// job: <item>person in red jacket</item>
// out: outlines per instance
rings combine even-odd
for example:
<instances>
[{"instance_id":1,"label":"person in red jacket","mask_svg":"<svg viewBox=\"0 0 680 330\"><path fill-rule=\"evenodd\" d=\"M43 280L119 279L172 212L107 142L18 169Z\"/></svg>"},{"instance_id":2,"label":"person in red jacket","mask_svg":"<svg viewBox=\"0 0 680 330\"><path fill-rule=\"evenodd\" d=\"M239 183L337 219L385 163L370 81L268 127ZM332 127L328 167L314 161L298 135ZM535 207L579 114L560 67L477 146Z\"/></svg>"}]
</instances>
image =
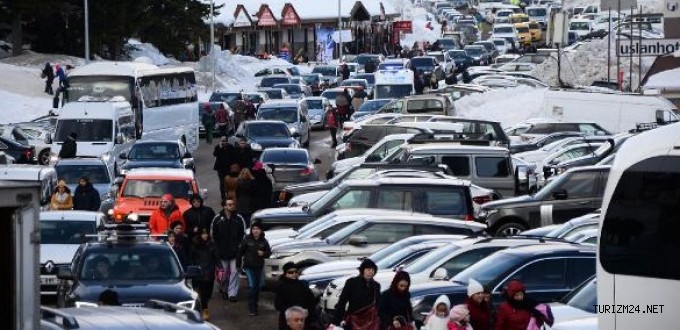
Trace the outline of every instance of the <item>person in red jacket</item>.
<instances>
[{"instance_id":1,"label":"person in red jacket","mask_svg":"<svg viewBox=\"0 0 680 330\"><path fill-rule=\"evenodd\" d=\"M163 235L170 229L170 226L173 222L178 221L185 227L185 223L181 212L178 206L174 202L174 197L170 194L166 194L162 196L159 208L152 213L149 223L151 234Z\"/></svg>"},{"instance_id":2,"label":"person in red jacket","mask_svg":"<svg viewBox=\"0 0 680 330\"><path fill-rule=\"evenodd\" d=\"M504 302L498 307L494 330L526 330L532 317L537 318L536 322L540 327L545 321L541 313L536 310L537 303L532 299L526 296L524 285L519 280L513 280L508 283L505 293L506 302Z\"/></svg>"},{"instance_id":3,"label":"person in red jacket","mask_svg":"<svg viewBox=\"0 0 680 330\"><path fill-rule=\"evenodd\" d=\"M468 297L465 302L470 313L470 323L475 330L491 330L492 309L491 305L485 298L486 292L485 294L484 287L479 282L471 278L468 283L467 291Z\"/></svg>"}]
</instances>

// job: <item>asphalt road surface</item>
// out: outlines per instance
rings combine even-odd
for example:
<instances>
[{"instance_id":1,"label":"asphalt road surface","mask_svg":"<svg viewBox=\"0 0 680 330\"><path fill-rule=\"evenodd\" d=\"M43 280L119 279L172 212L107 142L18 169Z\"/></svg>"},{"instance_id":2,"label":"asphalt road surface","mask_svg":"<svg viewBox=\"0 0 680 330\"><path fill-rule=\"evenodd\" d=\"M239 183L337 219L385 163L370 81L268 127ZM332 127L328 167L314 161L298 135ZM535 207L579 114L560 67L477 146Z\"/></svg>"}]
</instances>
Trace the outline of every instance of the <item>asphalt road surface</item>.
<instances>
[{"instance_id":1,"label":"asphalt road surface","mask_svg":"<svg viewBox=\"0 0 680 330\"><path fill-rule=\"evenodd\" d=\"M273 306L274 296L272 292L266 291L261 292L259 314L258 316L249 316L247 308L247 284L242 277L239 293L239 301L235 303L223 300L216 290L209 305L209 309L211 316L210 322L223 329L251 329L256 330L277 329L278 315ZM204 205L212 207L217 213L220 209L220 200L217 176L213 168L214 159L212 153L214 147L208 144L202 139L199 148L194 154L197 168L196 172L201 188L208 188L208 195ZM328 131L314 131L309 149L312 159L317 158L321 160L321 164L316 165L318 173L323 178L334 158L334 151L330 146L330 136ZM217 143L217 138L213 143Z\"/></svg>"}]
</instances>

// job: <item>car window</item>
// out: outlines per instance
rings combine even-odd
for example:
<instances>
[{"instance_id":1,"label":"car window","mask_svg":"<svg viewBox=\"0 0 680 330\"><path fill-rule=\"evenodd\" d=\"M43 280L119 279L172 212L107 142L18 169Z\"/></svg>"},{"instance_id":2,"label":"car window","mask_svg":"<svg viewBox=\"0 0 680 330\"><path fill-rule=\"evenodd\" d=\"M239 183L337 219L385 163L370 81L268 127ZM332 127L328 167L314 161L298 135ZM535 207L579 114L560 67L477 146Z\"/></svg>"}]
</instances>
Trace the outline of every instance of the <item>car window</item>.
<instances>
[{"instance_id":1,"label":"car window","mask_svg":"<svg viewBox=\"0 0 680 330\"><path fill-rule=\"evenodd\" d=\"M442 163L448 166L451 170L454 176L470 176L470 160L468 156L442 156Z\"/></svg>"},{"instance_id":2,"label":"car window","mask_svg":"<svg viewBox=\"0 0 680 330\"><path fill-rule=\"evenodd\" d=\"M517 272L510 277L509 280L519 280L524 284L527 291L538 290L565 289L566 287L566 259L562 258L557 259L543 259L528 265ZM592 276L591 272L588 276Z\"/></svg>"},{"instance_id":3,"label":"car window","mask_svg":"<svg viewBox=\"0 0 680 330\"><path fill-rule=\"evenodd\" d=\"M409 113L432 112L443 112L443 105L441 101L437 100L409 100L407 103L407 110Z\"/></svg>"},{"instance_id":4,"label":"car window","mask_svg":"<svg viewBox=\"0 0 680 330\"><path fill-rule=\"evenodd\" d=\"M180 158L179 149L177 144L171 144L167 143L163 144L148 144L144 143L133 146L130 151L128 157L130 159L176 159Z\"/></svg>"},{"instance_id":5,"label":"car window","mask_svg":"<svg viewBox=\"0 0 680 330\"><path fill-rule=\"evenodd\" d=\"M481 260L495 252L505 248L498 246L496 247L478 248L463 252L455 256L444 263L439 267L446 269L448 277L451 278L467 268L478 261Z\"/></svg>"},{"instance_id":6,"label":"car window","mask_svg":"<svg viewBox=\"0 0 680 330\"><path fill-rule=\"evenodd\" d=\"M394 223L377 223L375 224L371 224L363 229L355 233L357 235L361 235L366 237L369 244L390 244L412 235L414 226L410 224Z\"/></svg>"},{"instance_id":7,"label":"car window","mask_svg":"<svg viewBox=\"0 0 680 330\"><path fill-rule=\"evenodd\" d=\"M365 208L369 206L370 202L370 198L371 190L351 190L338 199L333 206L333 209L338 210L336 209L359 208Z\"/></svg>"},{"instance_id":8,"label":"car window","mask_svg":"<svg viewBox=\"0 0 680 330\"><path fill-rule=\"evenodd\" d=\"M317 237L323 239L327 238L327 237L353 223L354 222L347 221L346 222L338 223L331 226L321 231L315 235L313 235L313 237Z\"/></svg>"},{"instance_id":9,"label":"car window","mask_svg":"<svg viewBox=\"0 0 680 330\"><path fill-rule=\"evenodd\" d=\"M58 177L64 180L68 184L78 184L80 179L84 176L88 177L89 181L94 184L101 183L108 183L112 180L110 180L107 167L104 165L62 165L58 164L55 167Z\"/></svg>"},{"instance_id":10,"label":"car window","mask_svg":"<svg viewBox=\"0 0 680 330\"><path fill-rule=\"evenodd\" d=\"M377 204L377 208L384 209L402 210L411 211L412 209L412 195L410 191L406 191L394 190L388 189L390 190L380 190L378 193Z\"/></svg>"},{"instance_id":11,"label":"car window","mask_svg":"<svg viewBox=\"0 0 680 330\"><path fill-rule=\"evenodd\" d=\"M567 284L569 288L576 288L593 275L596 271L595 258L571 258L567 261L569 266L567 272L568 275L567 280Z\"/></svg>"},{"instance_id":12,"label":"car window","mask_svg":"<svg viewBox=\"0 0 680 330\"><path fill-rule=\"evenodd\" d=\"M601 131L598 128L591 124L579 124L579 131L587 134L588 135L595 135L597 131Z\"/></svg>"},{"instance_id":13,"label":"car window","mask_svg":"<svg viewBox=\"0 0 680 330\"><path fill-rule=\"evenodd\" d=\"M170 180L155 180L133 179L125 181L122 193L122 197L130 197L145 198L150 197L155 198L159 198L163 195L168 193L172 194L175 198L188 199L193 193L192 186L190 181Z\"/></svg>"},{"instance_id":14,"label":"car window","mask_svg":"<svg viewBox=\"0 0 680 330\"><path fill-rule=\"evenodd\" d=\"M506 177L510 175L510 165L507 158L503 157L476 157L475 160L477 176L482 177Z\"/></svg>"},{"instance_id":15,"label":"car window","mask_svg":"<svg viewBox=\"0 0 680 330\"><path fill-rule=\"evenodd\" d=\"M467 214L466 200L462 189L451 189L443 190L434 188L424 192L425 205L426 209L425 212L429 214L447 216Z\"/></svg>"},{"instance_id":16,"label":"car window","mask_svg":"<svg viewBox=\"0 0 680 330\"><path fill-rule=\"evenodd\" d=\"M59 219L58 221L40 221L40 244L73 244L78 245L84 243L86 240L86 235L96 234L96 221L76 221Z\"/></svg>"},{"instance_id":17,"label":"car window","mask_svg":"<svg viewBox=\"0 0 680 330\"><path fill-rule=\"evenodd\" d=\"M580 198L595 197L595 188L597 184L597 174L593 172L584 172L582 173L575 173L558 188L556 189L561 189L566 190L569 199Z\"/></svg>"},{"instance_id":18,"label":"car window","mask_svg":"<svg viewBox=\"0 0 680 330\"><path fill-rule=\"evenodd\" d=\"M92 280L108 282L109 281L136 280L140 279L147 280L167 281L171 280L175 281L181 278L181 273L180 266L172 250L168 246L168 249L149 249L139 248L107 249L104 251L93 251L84 255L84 261L79 278L83 281L88 281Z\"/></svg>"}]
</instances>

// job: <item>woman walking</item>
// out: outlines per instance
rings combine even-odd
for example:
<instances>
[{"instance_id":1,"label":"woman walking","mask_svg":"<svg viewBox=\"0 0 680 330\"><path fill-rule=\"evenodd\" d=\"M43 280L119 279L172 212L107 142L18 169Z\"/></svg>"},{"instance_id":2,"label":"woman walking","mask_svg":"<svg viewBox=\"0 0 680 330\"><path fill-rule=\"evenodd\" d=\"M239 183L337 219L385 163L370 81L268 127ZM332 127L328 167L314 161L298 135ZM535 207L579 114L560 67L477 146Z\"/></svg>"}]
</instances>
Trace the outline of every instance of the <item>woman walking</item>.
<instances>
[{"instance_id":1,"label":"woman walking","mask_svg":"<svg viewBox=\"0 0 680 330\"><path fill-rule=\"evenodd\" d=\"M379 312L381 323L381 330L385 330L395 328L399 328L405 330L412 330L413 326L410 324L414 321L413 314L413 308L410 301L410 294L409 290L410 284L410 277L408 273L403 271L398 271L393 278L390 289L381 294Z\"/></svg>"},{"instance_id":2,"label":"woman walking","mask_svg":"<svg viewBox=\"0 0 680 330\"><path fill-rule=\"evenodd\" d=\"M495 330L517 330L534 329L539 329L544 324L551 326L554 320L549 308L544 304L539 304L532 299L526 296L524 284L517 280L513 280L508 283L505 293L506 302L503 302L498 308L495 323ZM530 322L535 327L529 328Z\"/></svg>"},{"instance_id":3,"label":"woman walking","mask_svg":"<svg viewBox=\"0 0 680 330\"><path fill-rule=\"evenodd\" d=\"M258 306L259 294L263 280L263 275L264 259L268 258L271 254L271 249L269 243L265 238L260 222L254 222L250 228L250 233L244 237L239 250L238 260L242 260L243 268L246 274L249 289L248 296L248 307L250 316L256 316L258 313Z\"/></svg>"},{"instance_id":4,"label":"woman walking","mask_svg":"<svg viewBox=\"0 0 680 330\"><path fill-rule=\"evenodd\" d=\"M377 266L371 259L364 259L359 268L359 275L355 277L348 279L340 295L338 302L335 307L335 315L333 324L337 325L346 326L353 330L376 330L380 329L380 321L378 311L380 292L380 284L376 282L373 278L377 270Z\"/></svg>"},{"instance_id":5,"label":"woman walking","mask_svg":"<svg viewBox=\"0 0 680 330\"><path fill-rule=\"evenodd\" d=\"M202 315L205 320L209 320L210 316L208 306L210 300L213 292L215 277L215 272L216 266L220 264L219 257L217 253L216 247L209 234L207 229L202 229L199 235L195 235L193 239L191 253L191 264L199 266L201 270L201 277L193 281L194 288L197 289L202 308Z\"/></svg>"},{"instance_id":6,"label":"woman walking","mask_svg":"<svg viewBox=\"0 0 680 330\"><path fill-rule=\"evenodd\" d=\"M247 168L243 168L240 172L236 184L237 212L244 218L247 227L250 223L250 218L253 211L253 200L257 198L263 198L260 196L255 195L255 183L253 173Z\"/></svg>"},{"instance_id":7,"label":"woman walking","mask_svg":"<svg viewBox=\"0 0 680 330\"><path fill-rule=\"evenodd\" d=\"M334 149L337 145L337 139L338 119L338 115L337 110L332 107L328 107L326 111L325 118L326 116L326 125L329 129L332 140L332 146Z\"/></svg>"}]
</instances>

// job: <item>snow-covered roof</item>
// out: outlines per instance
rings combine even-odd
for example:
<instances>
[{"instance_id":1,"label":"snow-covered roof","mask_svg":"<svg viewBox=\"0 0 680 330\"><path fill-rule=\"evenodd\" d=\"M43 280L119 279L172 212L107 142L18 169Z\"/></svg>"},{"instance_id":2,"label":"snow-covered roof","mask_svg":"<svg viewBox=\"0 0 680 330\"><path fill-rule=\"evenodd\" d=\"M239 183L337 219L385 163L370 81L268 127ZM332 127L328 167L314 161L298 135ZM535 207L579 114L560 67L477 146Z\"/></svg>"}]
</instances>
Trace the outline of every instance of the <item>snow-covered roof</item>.
<instances>
[{"instance_id":1,"label":"snow-covered roof","mask_svg":"<svg viewBox=\"0 0 680 330\"><path fill-rule=\"evenodd\" d=\"M323 20L337 20L338 14L337 1L319 0L215 0L215 6L224 5L219 10L219 14L215 18L215 22L227 26L229 26L234 23L234 14L238 5L243 5L247 11L254 23L256 23L257 19L256 15L263 4L268 5L277 21L281 19L282 11L286 3L290 3L293 7L302 21ZM400 14L387 0L341 0L341 14L343 18L349 18L351 10L357 2L361 2L371 16L381 16L381 5L384 9L384 13L387 17Z\"/></svg>"},{"instance_id":2,"label":"snow-covered roof","mask_svg":"<svg viewBox=\"0 0 680 330\"><path fill-rule=\"evenodd\" d=\"M675 89L673 90L680 89L680 68L677 68L660 72L659 72L650 76L647 82L644 87L644 89L658 89L662 90Z\"/></svg>"}]
</instances>

